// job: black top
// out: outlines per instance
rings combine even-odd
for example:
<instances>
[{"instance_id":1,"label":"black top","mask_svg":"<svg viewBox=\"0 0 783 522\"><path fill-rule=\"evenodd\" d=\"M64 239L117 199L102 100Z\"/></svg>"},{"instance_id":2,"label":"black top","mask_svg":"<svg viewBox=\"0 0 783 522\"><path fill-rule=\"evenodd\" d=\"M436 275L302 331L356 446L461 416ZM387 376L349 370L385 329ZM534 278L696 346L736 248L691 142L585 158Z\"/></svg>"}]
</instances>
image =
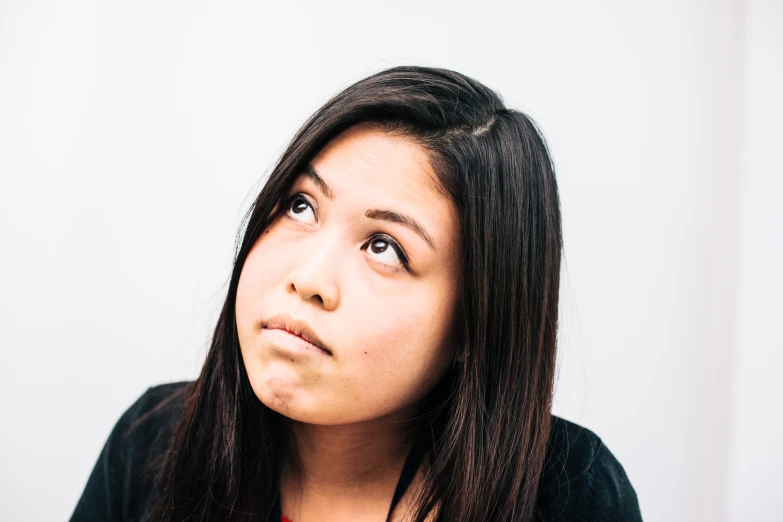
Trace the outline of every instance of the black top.
<instances>
[{"instance_id":1,"label":"black top","mask_svg":"<svg viewBox=\"0 0 783 522\"><path fill-rule=\"evenodd\" d=\"M126 410L114 427L99 456L71 518L71 522L93 521L114 522L148 522L153 503L154 478L142 472L149 459L165 450L181 410L183 396L178 397L158 415L154 415L126 435L126 431L134 421L188 383L178 382L151 387ZM546 521L573 522L637 522L642 520L636 493L622 466L598 436L588 429L552 414L551 435L539 491L539 503ZM396 501L407 486L421 457L414 445L395 494Z\"/></svg>"}]
</instances>

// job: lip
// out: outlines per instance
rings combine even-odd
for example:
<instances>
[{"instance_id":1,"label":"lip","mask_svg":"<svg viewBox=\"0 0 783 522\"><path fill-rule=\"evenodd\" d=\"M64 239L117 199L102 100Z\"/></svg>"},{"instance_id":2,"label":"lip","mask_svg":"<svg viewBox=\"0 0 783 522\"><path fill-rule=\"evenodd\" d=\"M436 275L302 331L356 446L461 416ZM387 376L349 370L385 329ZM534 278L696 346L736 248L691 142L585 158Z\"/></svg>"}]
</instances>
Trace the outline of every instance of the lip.
<instances>
[{"instance_id":1,"label":"lip","mask_svg":"<svg viewBox=\"0 0 783 522\"><path fill-rule=\"evenodd\" d=\"M287 314L279 314L263 322L263 328L270 330L282 330L297 337L312 346L331 356L333 355L331 350L307 323L302 320L297 319Z\"/></svg>"}]
</instances>

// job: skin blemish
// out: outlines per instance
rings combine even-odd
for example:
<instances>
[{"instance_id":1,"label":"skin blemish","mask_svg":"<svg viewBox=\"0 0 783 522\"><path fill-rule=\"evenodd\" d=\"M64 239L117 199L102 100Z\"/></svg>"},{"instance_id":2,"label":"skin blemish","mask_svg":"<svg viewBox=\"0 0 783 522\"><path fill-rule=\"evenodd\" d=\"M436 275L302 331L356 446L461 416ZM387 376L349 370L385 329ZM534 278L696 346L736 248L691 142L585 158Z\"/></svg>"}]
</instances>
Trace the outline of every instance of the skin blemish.
<instances>
[{"instance_id":1,"label":"skin blemish","mask_svg":"<svg viewBox=\"0 0 783 522\"><path fill-rule=\"evenodd\" d=\"M271 392L270 402L269 406L281 413L285 414L288 412L295 386L287 379L274 377L267 380L266 386Z\"/></svg>"}]
</instances>

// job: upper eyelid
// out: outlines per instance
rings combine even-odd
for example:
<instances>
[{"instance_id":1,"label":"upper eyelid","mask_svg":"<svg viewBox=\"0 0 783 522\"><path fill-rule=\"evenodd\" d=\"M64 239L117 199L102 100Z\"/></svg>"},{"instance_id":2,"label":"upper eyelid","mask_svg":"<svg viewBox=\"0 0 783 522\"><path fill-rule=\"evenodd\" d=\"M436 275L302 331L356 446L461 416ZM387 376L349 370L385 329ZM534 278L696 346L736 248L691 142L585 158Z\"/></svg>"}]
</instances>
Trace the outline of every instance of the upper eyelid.
<instances>
[{"instance_id":1,"label":"upper eyelid","mask_svg":"<svg viewBox=\"0 0 783 522\"><path fill-rule=\"evenodd\" d=\"M294 190L292 189L285 195L284 200L290 200L297 196L308 196L310 197L306 199L315 199L311 195L306 192L304 192L301 190Z\"/></svg>"}]
</instances>

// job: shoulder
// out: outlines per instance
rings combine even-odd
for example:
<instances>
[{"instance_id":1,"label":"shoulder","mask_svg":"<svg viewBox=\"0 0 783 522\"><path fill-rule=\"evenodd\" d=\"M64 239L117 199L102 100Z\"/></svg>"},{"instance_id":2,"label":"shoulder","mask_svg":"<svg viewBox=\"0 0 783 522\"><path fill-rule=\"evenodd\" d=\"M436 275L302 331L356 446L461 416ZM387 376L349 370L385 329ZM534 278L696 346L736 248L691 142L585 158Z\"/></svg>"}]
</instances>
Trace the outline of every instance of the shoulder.
<instances>
[{"instance_id":1,"label":"shoulder","mask_svg":"<svg viewBox=\"0 0 783 522\"><path fill-rule=\"evenodd\" d=\"M123 413L106 443L114 447L114 452L109 457L119 458L126 467L126 475L140 484L150 484L156 461L167 449L184 405L190 382L183 381L157 385L149 388Z\"/></svg>"},{"instance_id":2,"label":"shoulder","mask_svg":"<svg viewBox=\"0 0 783 522\"><path fill-rule=\"evenodd\" d=\"M152 492L158 458L165 452L185 402L191 380L157 385L149 388L143 393L120 415L102 449L70 520L129 520L137 517L148 501Z\"/></svg>"},{"instance_id":3,"label":"shoulder","mask_svg":"<svg viewBox=\"0 0 783 522\"><path fill-rule=\"evenodd\" d=\"M637 495L622 465L598 435L587 428L552 414L552 422L546 459L539 489L539 508L544 520L561 521L575 520L586 521L642 521Z\"/></svg>"},{"instance_id":4,"label":"shoulder","mask_svg":"<svg viewBox=\"0 0 783 522\"><path fill-rule=\"evenodd\" d=\"M162 384L150 387L135 400L133 404L124 411L115 425L106 444L114 447L115 451L127 453L137 461L146 458L164 447L173 431L181 413L191 381L183 381Z\"/></svg>"},{"instance_id":5,"label":"shoulder","mask_svg":"<svg viewBox=\"0 0 783 522\"><path fill-rule=\"evenodd\" d=\"M150 387L123 413L116 427L120 431L117 435L130 442L140 440L148 442L147 437L156 435L173 427L181 411L192 381L183 381L162 384Z\"/></svg>"}]
</instances>

